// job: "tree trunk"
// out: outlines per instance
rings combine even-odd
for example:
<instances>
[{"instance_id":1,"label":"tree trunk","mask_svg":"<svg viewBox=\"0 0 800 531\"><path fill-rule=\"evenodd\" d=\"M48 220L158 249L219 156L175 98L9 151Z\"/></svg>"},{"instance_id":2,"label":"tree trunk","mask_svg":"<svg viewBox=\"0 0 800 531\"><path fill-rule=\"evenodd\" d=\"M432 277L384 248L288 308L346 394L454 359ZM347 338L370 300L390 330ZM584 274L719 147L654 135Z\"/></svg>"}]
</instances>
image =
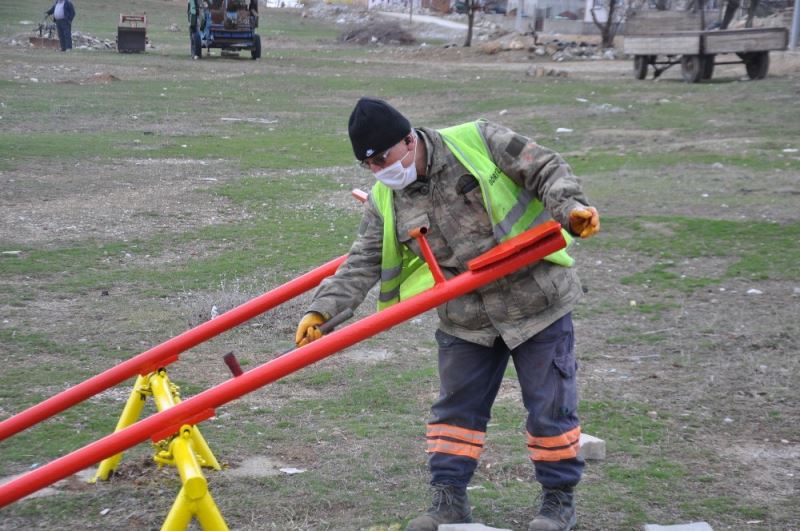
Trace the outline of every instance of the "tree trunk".
<instances>
[{"instance_id":1,"label":"tree trunk","mask_svg":"<svg viewBox=\"0 0 800 531\"><path fill-rule=\"evenodd\" d=\"M705 0L697 0L697 3L699 7L700 13L700 27L701 31L706 29L705 12Z\"/></svg>"},{"instance_id":2,"label":"tree trunk","mask_svg":"<svg viewBox=\"0 0 800 531\"><path fill-rule=\"evenodd\" d=\"M467 5L468 23L468 28L467 35L465 40L464 47L470 47L472 38L474 21L475 12L476 6L476 0L470 0Z\"/></svg>"},{"instance_id":3,"label":"tree trunk","mask_svg":"<svg viewBox=\"0 0 800 531\"><path fill-rule=\"evenodd\" d=\"M616 7L616 0L609 0L608 17L602 35L602 44L603 48L609 48L613 47L615 29L614 22L614 18Z\"/></svg>"},{"instance_id":4,"label":"tree trunk","mask_svg":"<svg viewBox=\"0 0 800 531\"><path fill-rule=\"evenodd\" d=\"M759 0L750 0L748 8L748 12L745 27L748 28L752 28L753 20L757 8L759 4Z\"/></svg>"},{"instance_id":5,"label":"tree trunk","mask_svg":"<svg viewBox=\"0 0 800 531\"><path fill-rule=\"evenodd\" d=\"M720 26L720 29L723 30L727 29L729 25L735 16L737 11L741 5L740 0L728 0L725 11L723 19Z\"/></svg>"},{"instance_id":6,"label":"tree trunk","mask_svg":"<svg viewBox=\"0 0 800 531\"><path fill-rule=\"evenodd\" d=\"M616 8L616 4L615 0L608 0L608 19L603 24L599 21L593 9L590 12L594 23L601 32L602 48L612 48L615 34L616 26L613 21L614 13Z\"/></svg>"}]
</instances>

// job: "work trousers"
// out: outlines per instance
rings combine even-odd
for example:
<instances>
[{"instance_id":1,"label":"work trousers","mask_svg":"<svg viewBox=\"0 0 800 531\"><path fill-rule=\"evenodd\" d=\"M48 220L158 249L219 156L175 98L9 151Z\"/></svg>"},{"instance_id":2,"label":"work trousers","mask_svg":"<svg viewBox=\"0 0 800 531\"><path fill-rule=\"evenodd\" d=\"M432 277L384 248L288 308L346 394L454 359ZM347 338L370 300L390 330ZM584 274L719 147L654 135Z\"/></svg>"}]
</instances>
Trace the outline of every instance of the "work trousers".
<instances>
[{"instance_id":1,"label":"work trousers","mask_svg":"<svg viewBox=\"0 0 800 531\"><path fill-rule=\"evenodd\" d=\"M55 22L61 51L65 51L72 48L71 22L65 18L66 19L56 19Z\"/></svg>"},{"instance_id":2,"label":"work trousers","mask_svg":"<svg viewBox=\"0 0 800 531\"><path fill-rule=\"evenodd\" d=\"M529 456L533 462L536 480L547 488L574 486L580 481L584 460L578 455L580 432L576 378L577 363L574 352L574 338L571 314L567 314L536 335L514 349L509 349L500 337L489 347L465 341L438 330L440 391L439 398L432 408L432 418L428 425L427 438L431 483L465 487L472 477L482 450L492 407L504 375L509 357L513 359L522 393L523 402L528 414L526 425Z\"/></svg>"}]
</instances>

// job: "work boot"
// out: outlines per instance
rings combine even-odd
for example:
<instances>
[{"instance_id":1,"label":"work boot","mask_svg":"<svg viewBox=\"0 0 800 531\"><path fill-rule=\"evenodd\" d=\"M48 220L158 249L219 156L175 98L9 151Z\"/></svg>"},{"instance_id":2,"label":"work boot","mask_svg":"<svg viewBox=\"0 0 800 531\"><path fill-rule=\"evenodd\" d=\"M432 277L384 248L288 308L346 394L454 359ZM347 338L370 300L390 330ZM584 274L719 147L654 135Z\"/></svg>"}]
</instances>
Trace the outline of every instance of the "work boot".
<instances>
[{"instance_id":1,"label":"work boot","mask_svg":"<svg viewBox=\"0 0 800 531\"><path fill-rule=\"evenodd\" d=\"M542 503L537 516L529 523L528 531L570 531L576 523L576 516L574 500L574 496L571 488L563 489L543 488L541 496Z\"/></svg>"},{"instance_id":2,"label":"work boot","mask_svg":"<svg viewBox=\"0 0 800 531\"><path fill-rule=\"evenodd\" d=\"M471 510L465 487L458 487L450 485L433 485L433 500L431 506L424 515L414 518L408 525L405 531L437 531L439 524L456 523L472 523Z\"/></svg>"}]
</instances>

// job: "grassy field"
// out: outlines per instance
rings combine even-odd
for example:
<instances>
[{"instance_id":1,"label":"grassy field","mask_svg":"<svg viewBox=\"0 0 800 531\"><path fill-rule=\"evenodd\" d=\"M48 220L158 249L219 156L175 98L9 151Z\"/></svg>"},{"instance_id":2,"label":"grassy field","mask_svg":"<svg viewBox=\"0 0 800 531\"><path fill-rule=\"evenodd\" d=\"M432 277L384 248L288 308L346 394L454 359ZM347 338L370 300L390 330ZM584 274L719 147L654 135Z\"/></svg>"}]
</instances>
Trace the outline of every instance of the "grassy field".
<instances>
[{"instance_id":1,"label":"grassy field","mask_svg":"<svg viewBox=\"0 0 800 531\"><path fill-rule=\"evenodd\" d=\"M587 293L576 312L584 431L607 441L607 459L590 462L578 492L579 530L633 530L647 523L671 524L705 520L715 529L800 530L798 499L800 436L797 399L800 284L800 116L798 71L780 70L761 82L743 82L741 66L719 67L712 82L687 86L672 72L658 82L632 80L628 61L558 64L570 73L566 78L535 78L524 75L530 60L523 51L492 56L440 47L344 46L335 40L342 28L334 8L262 12L263 59L212 57L191 61L182 2L139 0L124 5L125 12L147 11L152 49L141 55L78 49L66 54L9 44L29 34L45 6L0 4L0 351L0 418L5 418L209 319L213 305L223 312L347 252L362 212L349 190L370 188L373 178L354 164L346 133L347 118L358 96L387 98L417 125L441 127L481 117L503 123L564 154L602 215L603 233L576 246L577 267ZM397 530L428 505L424 434L428 408L439 392L435 361L435 314L426 314L223 407L199 428L225 470L207 472L210 490L230 529L319 530ZM176 469L152 463L153 447L143 444L127 451L116 477L94 485L71 479L45 496L25 499L0 510L0 529L123 529L160 527L181 485ZM476 520L498 528L524 529L534 514L537 490L525 449L524 413L514 372L509 369L493 412L487 446L470 492ZM308 294L184 354L168 371L185 399L230 377L220 357L233 350L247 370L289 348ZM0 474L6 477L31 470L111 432L134 381L130 381L0 443ZM113 40L120 6L98 0L81 0L74 30ZM374 311L372 298L361 307L358 318ZM306 470L298 475L281 473L286 466Z\"/></svg>"}]
</instances>

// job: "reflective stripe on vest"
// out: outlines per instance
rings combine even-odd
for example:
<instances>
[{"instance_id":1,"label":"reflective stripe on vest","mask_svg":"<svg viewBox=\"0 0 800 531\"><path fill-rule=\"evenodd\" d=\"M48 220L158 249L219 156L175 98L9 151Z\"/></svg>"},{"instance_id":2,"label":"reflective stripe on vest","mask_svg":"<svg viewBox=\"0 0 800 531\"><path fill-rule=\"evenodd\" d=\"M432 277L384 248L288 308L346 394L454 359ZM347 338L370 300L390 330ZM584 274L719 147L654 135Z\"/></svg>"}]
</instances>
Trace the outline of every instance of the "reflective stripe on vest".
<instances>
[{"instance_id":1,"label":"reflective stripe on vest","mask_svg":"<svg viewBox=\"0 0 800 531\"><path fill-rule=\"evenodd\" d=\"M433 286L434 282L426 263L414 254L397 240L395 229L392 190L378 181L373 187L371 194L380 214L383 218L383 234L380 290L378 304L378 311L428 289Z\"/></svg>"},{"instance_id":2,"label":"reflective stripe on vest","mask_svg":"<svg viewBox=\"0 0 800 531\"><path fill-rule=\"evenodd\" d=\"M478 129L477 121L439 130L447 146L456 157L478 181L484 202L492 224L494 238L500 243L552 218L541 203L508 177L495 165ZM428 289L435 284L426 262L397 241L392 190L380 182L376 182L371 191L372 198L383 219L383 231L381 277L378 311ZM563 249L544 258L560 266L571 267L574 261ZM568 244L572 242L572 236L562 229L562 233Z\"/></svg>"},{"instance_id":3,"label":"reflective stripe on vest","mask_svg":"<svg viewBox=\"0 0 800 531\"><path fill-rule=\"evenodd\" d=\"M490 153L478 128L478 122L471 122L438 131L447 146L456 157L479 182L485 207L492 223L494 236L499 243L551 219L550 214L544 208L543 204L528 191L518 185L501 171L494 163ZM563 249L544 258L549 261L567 267L573 266L574 261ZM562 228L562 233L568 245L572 242L572 236Z\"/></svg>"}]
</instances>

